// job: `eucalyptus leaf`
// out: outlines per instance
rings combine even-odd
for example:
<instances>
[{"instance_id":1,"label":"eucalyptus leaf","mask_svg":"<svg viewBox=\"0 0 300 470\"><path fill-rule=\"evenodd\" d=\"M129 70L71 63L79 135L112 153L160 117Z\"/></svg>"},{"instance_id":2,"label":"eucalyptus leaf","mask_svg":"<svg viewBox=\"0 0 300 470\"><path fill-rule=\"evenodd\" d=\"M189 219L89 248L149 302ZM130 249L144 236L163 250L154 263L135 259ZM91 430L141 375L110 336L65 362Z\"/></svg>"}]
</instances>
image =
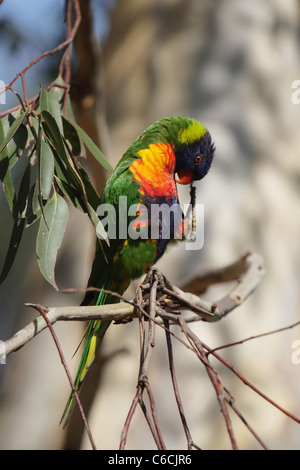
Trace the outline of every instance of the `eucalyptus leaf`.
<instances>
[{"instance_id":1,"label":"eucalyptus leaf","mask_svg":"<svg viewBox=\"0 0 300 470\"><path fill-rule=\"evenodd\" d=\"M15 218L13 229L3 267L0 276L0 285L5 280L11 268L18 250L23 233L26 221L22 214L25 209L28 197L29 192L30 180L30 164L28 163L27 167L24 172L19 191L17 205L19 210L18 217Z\"/></svg>"},{"instance_id":2,"label":"eucalyptus leaf","mask_svg":"<svg viewBox=\"0 0 300 470\"><path fill-rule=\"evenodd\" d=\"M11 136L11 129L15 126L16 118L19 117L20 119L19 113L15 112L5 116L0 120L0 145L2 149L0 153L0 160L3 160L5 157L8 161L4 164L8 168L12 168L14 165L22 155L26 146L28 138L28 133L27 129L25 125L19 121L19 126Z\"/></svg>"},{"instance_id":3,"label":"eucalyptus leaf","mask_svg":"<svg viewBox=\"0 0 300 470\"><path fill-rule=\"evenodd\" d=\"M41 111L43 128L49 139L53 145L60 157L67 163L68 157L66 151L61 134L59 127L54 116L47 110Z\"/></svg>"},{"instance_id":4,"label":"eucalyptus leaf","mask_svg":"<svg viewBox=\"0 0 300 470\"><path fill-rule=\"evenodd\" d=\"M40 224L37 237L36 250L39 267L41 272L47 281L56 289L58 289L55 279L55 268L58 251L61 245L68 220L68 206L64 199L59 194L54 193L53 197L46 203L44 210L44 214L41 218Z\"/></svg>"},{"instance_id":5,"label":"eucalyptus leaf","mask_svg":"<svg viewBox=\"0 0 300 470\"><path fill-rule=\"evenodd\" d=\"M64 139L60 132L57 124L53 116L47 111L42 111L42 123L44 130L46 134L53 146L58 155L66 167L68 174L68 181L72 181L78 189L82 188L82 183L76 167L74 162L69 154L69 150L65 144Z\"/></svg>"},{"instance_id":6,"label":"eucalyptus leaf","mask_svg":"<svg viewBox=\"0 0 300 470\"><path fill-rule=\"evenodd\" d=\"M25 224L25 218L15 220L10 240L8 249L0 276L0 284L2 284L6 278L11 268L15 258L22 237Z\"/></svg>"},{"instance_id":7,"label":"eucalyptus leaf","mask_svg":"<svg viewBox=\"0 0 300 470\"><path fill-rule=\"evenodd\" d=\"M62 100L64 95L65 89L57 87L53 86L48 92L45 88L41 87L40 100L40 110L42 111L46 110L53 116L56 122L61 133L63 132L63 127L61 113L62 115Z\"/></svg>"},{"instance_id":8,"label":"eucalyptus leaf","mask_svg":"<svg viewBox=\"0 0 300 470\"><path fill-rule=\"evenodd\" d=\"M81 142L77 132L75 128L70 122L70 121L63 117L62 118L63 123L64 135L65 139L69 141L71 145L73 155L77 156L81 154L82 150L81 146Z\"/></svg>"},{"instance_id":9,"label":"eucalyptus leaf","mask_svg":"<svg viewBox=\"0 0 300 470\"><path fill-rule=\"evenodd\" d=\"M69 119L68 120L73 126L77 131L80 138L85 145L91 153L97 160L105 169L107 171L112 174L113 170L113 169L108 161L104 155L98 147L92 140L88 135L76 122Z\"/></svg>"},{"instance_id":10,"label":"eucalyptus leaf","mask_svg":"<svg viewBox=\"0 0 300 470\"><path fill-rule=\"evenodd\" d=\"M108 235L102 223L98 217L96 211L91 207L93 206L89 206L89 212L90 218L94 225L96 230L97 237L101 239L105 240L105 241L109 247L110 246L110 242L108 236Z\"/></svg>"},{"instance_id":11,"label":"eucalyptus leaf","mask_svg":"<svg viewBox=\"0 0 300 470\"><path fill-rule=\"evenodd\" d=\"M100 200L100 198L89 177L85 170L82 167L78 170L82 180L85 187L86 194L88 199L88 201L95 210L96 210L99 204Z\"/></svg>"},{"instance_id":12,"label":"eucalyptus leaf","mask_svg":"<svg viewBox=\"0 0 300 470\"><path fill-rule=\"evenodd\" d=\"M78 194L78 193L73 187L69 185L65 179L61 179L56 176L55 177L55 182L61 193L70 201L73 206L79 210L84 213L87 212L86 204Z\"/></svg>"},{"instance_id":13,"label":"eucalyptus leaf","mask_svg":"<svg viewBox=\"0 0 300 470\"><path fill-rule=\"evenodd\" d=\"M2 151L8 144L15 135L22 124L27 115L27 111L23 113L13 120L3 141L1 138L0 149L0 154Z\"/></svg>"},{"instance_id":14,"label":"eucalyptus leaf","mask_svg":"<svg viewBox=\"0 0 300 470\"><path fill-rule=\"evenodd\" d=\"M42 213L42 209L38 200L38 198L37 183L34 183L31 187L28 195L27 204L25 209L26 209L23 215L26 219L26 227L28 227L37 221L40 217Z\"/></svg>"},{"instance_id":15,"label":"eucalyptus leaf","mask_svg":"<svg viewBox=\"0 0 300 470\"><path fill-rule=\"evenodd\" d=\"M51 189L53 179L54 175L54 155L49 143L42 137L41 145L40 162L40 184L41 194L43 199L48 199Z\"/></svg>"},{"instance_id":16,"label":"eucalyptus leaf","mask_svg":"<svg viewBox=\"0 0 300 470\"><path fill-rule=\"evenodd\" d=\"M9 166L8 150L5 145L0 153L0 180L2 184L3 190L9 206L11 213L16 217L16 195L14 186ZM0 123L0 142L5 140L4 130L1 120Z\"/></svg>"}]
</instances>

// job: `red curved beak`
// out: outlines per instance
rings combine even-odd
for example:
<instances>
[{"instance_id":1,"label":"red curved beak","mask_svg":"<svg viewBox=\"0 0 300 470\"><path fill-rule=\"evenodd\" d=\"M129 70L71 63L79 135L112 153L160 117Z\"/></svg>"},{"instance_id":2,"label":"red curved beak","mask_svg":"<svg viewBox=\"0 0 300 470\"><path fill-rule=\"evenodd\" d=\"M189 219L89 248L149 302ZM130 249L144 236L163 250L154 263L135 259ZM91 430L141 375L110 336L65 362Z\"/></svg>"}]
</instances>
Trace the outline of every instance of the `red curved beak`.
<instances>
[{"instance_id":1,"label":"red curved beak","mask_svg":"<svg viewBox=\"0 0 300 470\"><path fill-rule=\"evenodd\" d=\"M187 170L179 170L177 173L179 179L175 179L176 182L180 184L186 185L191 183L193 180L193 174L191 171Z\"/></svg>"}]
</instances>

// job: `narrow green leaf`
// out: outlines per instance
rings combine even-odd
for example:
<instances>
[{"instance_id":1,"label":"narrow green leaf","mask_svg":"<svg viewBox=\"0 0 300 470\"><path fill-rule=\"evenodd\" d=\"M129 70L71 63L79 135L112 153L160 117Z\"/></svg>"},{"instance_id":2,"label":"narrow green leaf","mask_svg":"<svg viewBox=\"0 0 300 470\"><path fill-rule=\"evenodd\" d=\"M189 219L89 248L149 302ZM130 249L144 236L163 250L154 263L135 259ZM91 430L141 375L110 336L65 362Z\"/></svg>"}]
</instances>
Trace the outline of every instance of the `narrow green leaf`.
<instances>
[{"instance_id":1,"label":"narrow green leaf","mask_svg":"<svg viewBox=\"0 0 300 470\"><path fill-rule=\"evenodd\" d=\"M27 131L24 125L22 124L27 114L28 113L23 113L16 118L16 113L11 114L0 120L0 179L2 183L3 190L5 195L11 212L16 219L18 210L16 203L17 201L15 189L10 169L16 162L24 150L27 139Z\"/></svg>"},{"instance_id":2,"label":"narrow green leaf","mask_svg":"<svg viewBox=\"0 0 300 470\"><path fill-rule=\"evenodd\" d=\"M110 164L107 160L104 155L101 151L88 135L78 124L73 121L69 119L68 120L73 126L77 131L80 138L86 146L91 153L97 160L105 169L107 171L112 174L113 169Z\"/></svg>"},{"instance_id":3,"label":"narrow green leaf","mask_svg":"<svg viewBox=\"0 0 300 470\"><path fill-rule=\"evenodd\" d=\"M37 221L40 217L42 213L42 210L39 203L37 194L38 194L37 188L37 184L35 182L31 187L29 193L25 210L25 211L26 212L21 215L26 218L26 227L30 226L31 225Z\"/></svg>"},{"instance_id":4,"label":"narrow green leaf","mask_svg":"<svg viewBox=\"0 0 300 470\"><path fill-rule=\"evenodd\" d=\"M98 217L96 212L92 205L84 200L79 195L77 191L64 180L66 179L61 179L55 176L55 181L57 185L60 190L66 197L71 203L73 206L82 212L88 213L88 215L96 230L97 236L101 235L101 238L106 241L107 245L110 246L109 239L107 233ZM96 208L98 205L96 203ZM98 199L99 202L99 196Z\"/></svg>"},{"instance_id":5,"label":"narrow green leaf","mask_svg":"<svg viewBox=\"0 0 300 470\"><path fill-rule=\"evenodd\" d=\"M40 196L40 187L39 182L37 177L37 179L34 188L32 202L32 210L33 214L38 215L40 216L42 212L42 204L43 202Z\"/></svg>"},{"instance_id":6,"label":"narrow green leaf","mask_svg":"<svg viewBox=\"0 0 300 470\"><path fill-rule=\"evenodd\" d=\"M63 192L76 207L81 206L83 203L89 216L96 228L99 224L99 220L95 211L89 202L87 197L85 185L69 153L70 151L61 134L54 118L48 111L42 111L42 114L44 129L47 135L59 156L61 161L56 158L55 167L58 178L57 183L60 188ZM109 245L108 237L103 232L101 228L98 227L99 231L103 234L103 237ZM67 191L72 187L72 191ZM75 184L73 189L73 187L71 183Z\"/></svg>"},{"instance_id":7,"label":"narrow green leaf","mask_svg":"<svg viewBox=\"0 0 300 470\"><path fill-rule=\"evenodd\" d=\"M102 223L98 217L97 214L93 208L89 204L89 212L90 218L93 223L95 227L97 236L102 239L106 242L109 247L110 245L108 235Z\"/></svg>"},{"instance_id":8,"label":"narrow green leaf","mask_svg":"<svg viewBox=\"0 0 300 470\"><path fill-rule=\"evenodd\" d=\"M61 158L63 165L61 163L60 166L61 170L65 164L66 168L67 174L65 174L66 182L74 184L75 188L78 192L79 198L84 200L88 211L88 202L87 198L84 184L73 160L71 156L71 152L67 145L64 141L64 137L60 133L56 123L53 117L48 111L43 111L42 115L46 125L46 132L48 129L49 136L58 154Z\"/></svg>"},{"instance_id":9,"label":"narrow green leaf","mask_svg":"<svg viewBox=\"0 0 300 470\"><path fill-rule=\"evenodd\" d=\"M96 210L99 204L100 200L100 198L91 181L88 175L84 169L84 168L80 167L79 170L78 170L85 188L86 193L88 201L95 210Z\"/></svg>"},{"instance_id":10,"label":"narrow green leaf","mask_svg":"<svg viewBox=\"0 0 300 470\"><path fill-rule=\"evenodd\" d=\"M27 166L24 172L19 189L18 194L18 203L17 208L18 206L19 217L24 217L22 214L24 213L27 203L29 195L30 189L30 185L31 165L29 161L28 160Z\"/></svg>"},{"instance_id":11,"label":"narrow green leaf","mask_svg":"<svg viewBox=\"0 0 300 470\"><path fill-rule=\"evenodd\" d=\"M55 279L55 267L58 251L61 245L68 220L68 206L62 197L58 194L54 193L53 197L48 201L44 209L44 214L41 218L37 239L36 249L38 262L41 272L47 281L56 289L58 289ZM44 217L45 217L47 224L45 223Z\"/></svg>"},{"instance_id":12,"label":"narrow green leaf","mask_svg":"<svg viewBox=\"0 0 300 470\"><path fill-rule=\"evenodd\" d=\"M62 138L60 130L57 123L55 119L50 112L44 110L41 111L43 127L45 131L51 142L61 158L67 163L68 159L65 147Z\"/></svg>"},{"instance_id":13,"label":"narrow green leaf","mask_svg":"<svg viewBox=\"0 0 300 470\"><path fill-rule=\"evenodd\" d=\"M36 136L36 131L32 128L33 135L36 141L36 145L37 167L37 174L36 183L33 200L33 210L36 215L41 211L41 212L44 217L44 209L42 193L41 184L42 174L41 176L42 166L42 148L43 134L41 122L41 116L39 116L38 134ZM46 225L48 224L45 218L44 218Z\"/></svg>"},{"instance_id":14,"label":"narrow green leaf","mask_svg":"<svg viewBox=\"0 0 300 470\"><path fill-rule=\"evenodd\" d=\"M63 80L62 76L58 76L52 83L52 87L50 91L52 93L56 94L57 98L57 100L60 104L62 109L62 107L64 98L65 98L65 94L67 90L64 79Z\"/></svg>"},{"instance_id":15,"label":"narrow green leaf","mask_svg":"<svg viewBox=\"0 0 300 470\"><path fill-rule=\"evenodd\" d=\"M51 148L49 144L43 137L41 142L40 163L40 186L41 194L43 199L48 199L51 189L51 187L54 175L54 156Z\"/></svg>"},{"instance_id":16,"label":"narrow green leaf","mask_svg":"<svg viewBox=\"0 0 300 470\"><path fill-rule=\"evenodd\" d=\"M66 164L61 160L57 154L58 153L54 150L55 159L54 160L55 171L55 175L61 180L70 184L70 178L68 178L68 169Z\"/></svg>"},{"instance_id":17,"label":"narrow green leaf","mask_svg":"<svg viewBox=\"0 0 300 470\"><path fill-rule=\"evenodd\" d=\"M75 118L72 106L71 100L69 94L66 100L64 113L64 117L71 120L75 121Z\"/></svg>"},{"instance_id":18,"label":"narrow green leaf","mask_svg":"<svg viewBox=\"0 0 300 470\"><path fill-rule=\"evenodd\" d=\"M62 111L62 103L60 103L61 98L64 93L64 89L56 87L52 87L48 92L45 88L41 87L40 102L40 111L48 111L54 118L56 122L61 133L63 132L63 127L61 115Z\"/></svg>"},{"instance_id":19,"label":"narrow green leaf","mask_svg":"<svg viewBox=\"0 0 300 470\"><path fill-rule=\"evenodd\" d=\"M78 189L82 188L82 183L76 167L74 162L69 154L69 148L65 145L64 138L61 134L59 130L58 126L53 116L47 111L42 111L42 122L44 130L46 134L60 158L65 165L68 172L68 181L72 181Z\"/></svg>"},{"instance_id":20,"label":"narrow green leaf","mask_svg":"<svg viewBox=\"0 0 300 470\"><path fill-rule=\"evenodd\" d=\"M21 219L17 219L15 220L10 241L9 246L1 273L0 278L0 284L2 284L6 278L11 268L17 252L22 236L25 224L25 219L23 218Z\"/></svg>"},{"instance_id":21,"label":"narrow green leaf","mask_svg":"<svg viewBox=\"0 0 300 470\"><path fill-rule=\"evenodd\" d=\"M5 158L1 160L0 161L0 179L2 184L3 190L5 195L11 212L14 217L16 216L16 201L17 203L15 189L10 170L8 166L8 160L9 159Z\"/></svg>"},{"instance_id":22,"label":"narrow green leaf","mask_svg":"<svg viewBox=\"0 0 300 470\"><path fill-rule=\"evenodd\" d=\"M20 186L17 203L19 211L19 217L15 217L15 220L9 245L2 270L0 276L0 285L5 280L12 266L19 247L20 242L22 238L23 232L25 225L25 218L22 217L22 212L24 211L29 192L30 178L30 163L28 163L27 167L24 173Z\"/></svg>"},{"instance_id":23,"label":"narrow green leaf","mask_svg":"<svg viewBox=\"0 0 300 470\"><path fill-rule=\"evenodd\" d=\"M3 121L1 119L0 121L0 143L4 141L5 139L5 133L3 125ZM0 152L0 157L2 161L5 158L7 158L8 153L6 148L3 148L2 152Z\"/></svg>"},{"instance_id":24,"label":"narrow green leaf","mask_svg":"<svg viewBox=\"0 0 300 470\"><path fill-rule=\"evenodd\" d=\"M0 161L7 157L8 161L8 168L12 168L14 165L22 155L26 146L28 138L28 132L26 126L23 124L21 124L15 133L0 153ZM2 147L10 130L12 126L16 120L16 116L18 116L20 112L16 112L5 116L0 120L0 143L1 147Z\"/></svg>"},{"instance_id":25,"label":"narrow green leaf","mask_svg":"<svg viewBox=\"0 0 300 470\"><path fill-rule=\"evenodd\" d=\"M23 113L14 120L7 133L4 139L0 144L0 154L2 151L7 145L14 136L22 124L27 115L27 112Z\"/></svg>"},{"instance_id":26,"label":"narrow green leaf","mask_svg":"<svg viewBox=\"0 0 300 470\"><path fill-rule=\"evenodd\" d=\"M81 154L82 153L81 142L79 138L78 134L75 128L66 118L62 117L63 124L64 134L65 139L69 141L71 145L73 155L77 156Z\"/></svg>"},{"instance_id":27,"label":"narrow green leaf","mask_svg":"<svg viewBox=\"0 0 300 470\"><path fill-rule=\"evenodd\" d=\"M65 179L60 179L57 175L56 177L55 175L54 180L57 186L63 195L70 201L73 206L79 210L84 213L87 212L86 203L79 197L78 193L73 187L69 185Z\"/></svg>"},{"instance_id":28,"label":"narrow green leaf","mask_svg":"<svg viewBox=\"0 0 300 470\"><path fill-rule=\"evenodd\" d=\"M41 119L39 115L39 121L38 132L37 136L35 136L36 144L37 167L37 172L36 185L34 197L34 201L35 209L37 210L41 209L42 211L43 202L41 194L41 178L40 174L41 166L40 162L41 160L41 154L42 132ZM34 131L33 129L33 135L35 135L35 129Z\"/></svg>"}]
</instances>

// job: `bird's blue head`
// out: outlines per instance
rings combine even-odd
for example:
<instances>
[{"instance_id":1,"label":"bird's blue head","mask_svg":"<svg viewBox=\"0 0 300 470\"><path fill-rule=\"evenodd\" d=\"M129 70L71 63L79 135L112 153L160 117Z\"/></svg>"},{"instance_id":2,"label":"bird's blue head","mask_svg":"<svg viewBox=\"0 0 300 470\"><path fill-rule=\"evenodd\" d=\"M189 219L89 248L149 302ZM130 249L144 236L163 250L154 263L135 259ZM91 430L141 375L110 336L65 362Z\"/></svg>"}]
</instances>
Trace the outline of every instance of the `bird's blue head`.
<instances>
[{"instance_id":1,"label":"bird's blue head","mask_svg":"<svg viewBox=\"0 0 300 470\"><path fill-rule=\"evenodd\" d=\"M177 149L175 150L176 160L175 172L178 176L177 182L181 184L187 184L202 179L208 172L211 166L215 151L215 147L210 134L204 126L196 120L192 120L188 127L179 132Z\"/></svg>"}]
</instances>

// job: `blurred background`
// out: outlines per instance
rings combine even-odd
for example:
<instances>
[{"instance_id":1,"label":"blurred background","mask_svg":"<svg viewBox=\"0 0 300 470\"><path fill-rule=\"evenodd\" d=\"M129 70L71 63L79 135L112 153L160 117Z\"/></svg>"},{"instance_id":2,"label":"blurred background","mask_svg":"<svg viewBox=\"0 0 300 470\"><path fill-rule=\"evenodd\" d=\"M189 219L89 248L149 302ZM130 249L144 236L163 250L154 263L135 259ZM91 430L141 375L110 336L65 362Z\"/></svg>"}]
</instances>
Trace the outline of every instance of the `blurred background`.
<instances>
[{"instance_id":1,"label":"blurred background","mask_svg":"<svg viewBox=\"0 0 300 470\"><path fill-rule=\"evenodd\" d=\"M198 184L197 202L205 204L205 244L200 252L186 251L181 246L170 250L158 266L178 286L190 275L231 263L247 250L259 251L265 261L266 275L258 289L241 307L217 324L194 323L193 329L205 343L213 347L287 326L299 320L300 236L300 105L292 101L292 83L300 77L300 2L296 0L254 0L248 3L237 0L94 0L81 0L82 24L75 42L72 83L72 97L78 120L114 165L137 136L155 120L172 115L190 116L204 122L216 142L217 153L209 175ZM76 416L64 432L58 424L69 392L68 382L49 333L44 331L22 349L8 357L6 365L0 365L0 449L42 449L91 448ZM91 372L84 399L89 403L89 422L98 449L117 449L125 419L135 393L139 361L139 336L137 322L111 327L104 341L102 353ZM64 0L25 1L5 0L0 7L0 80L7 83L35 57L59 44L65 37ZM300 326L227 349L221 352L249 381L290 412L300 417L300 362L293 359L295 341L300 340ZM13 269L0 290L0 339L6 339L35 318L35 312L25 307L25 301L47 305L78 305L82 297L58 293L44 281L38 269L35 253L36 225L27 229ZM215 393L201 364L185 347L174 342L176 374L187 420L194 441L203 449L229 449L230 444ZM217 363L213 362L246 419L270 449L300 449L300 426L258 396ZM59 256L56 275L59 288L85 287L92 263L95 235L88 218L79 212L71 211L67 232ZM166 445L170 449L186 449L186 442L172 391L163 332L157 331L157 340L150 370L150 380ZM80 355L72 356L83 333L84 324L69 322L54 326L73 375L77 367ZM40 82L46 87L56 77L60 56L43 59L24 76L30 97L38 94ZM137 409L128 438L126 449L156 449L141 412ZM0 191L0 256L3 261L10 237L12 224L5 199ZM240 449L261 448L240 421L233 416L233 426ZM91 161L89 170L100 193L107 176ZM229 287L217 286L205 293L205 298L216 301ZM0 112L17 104L11 93L6 95L6 104L0 104ZM180 191L181 202L189 201L188 191ZM90 396L97 389L93 403ZM20 83L14 87L21 93Z\"/></svg>"}]
</instances>

